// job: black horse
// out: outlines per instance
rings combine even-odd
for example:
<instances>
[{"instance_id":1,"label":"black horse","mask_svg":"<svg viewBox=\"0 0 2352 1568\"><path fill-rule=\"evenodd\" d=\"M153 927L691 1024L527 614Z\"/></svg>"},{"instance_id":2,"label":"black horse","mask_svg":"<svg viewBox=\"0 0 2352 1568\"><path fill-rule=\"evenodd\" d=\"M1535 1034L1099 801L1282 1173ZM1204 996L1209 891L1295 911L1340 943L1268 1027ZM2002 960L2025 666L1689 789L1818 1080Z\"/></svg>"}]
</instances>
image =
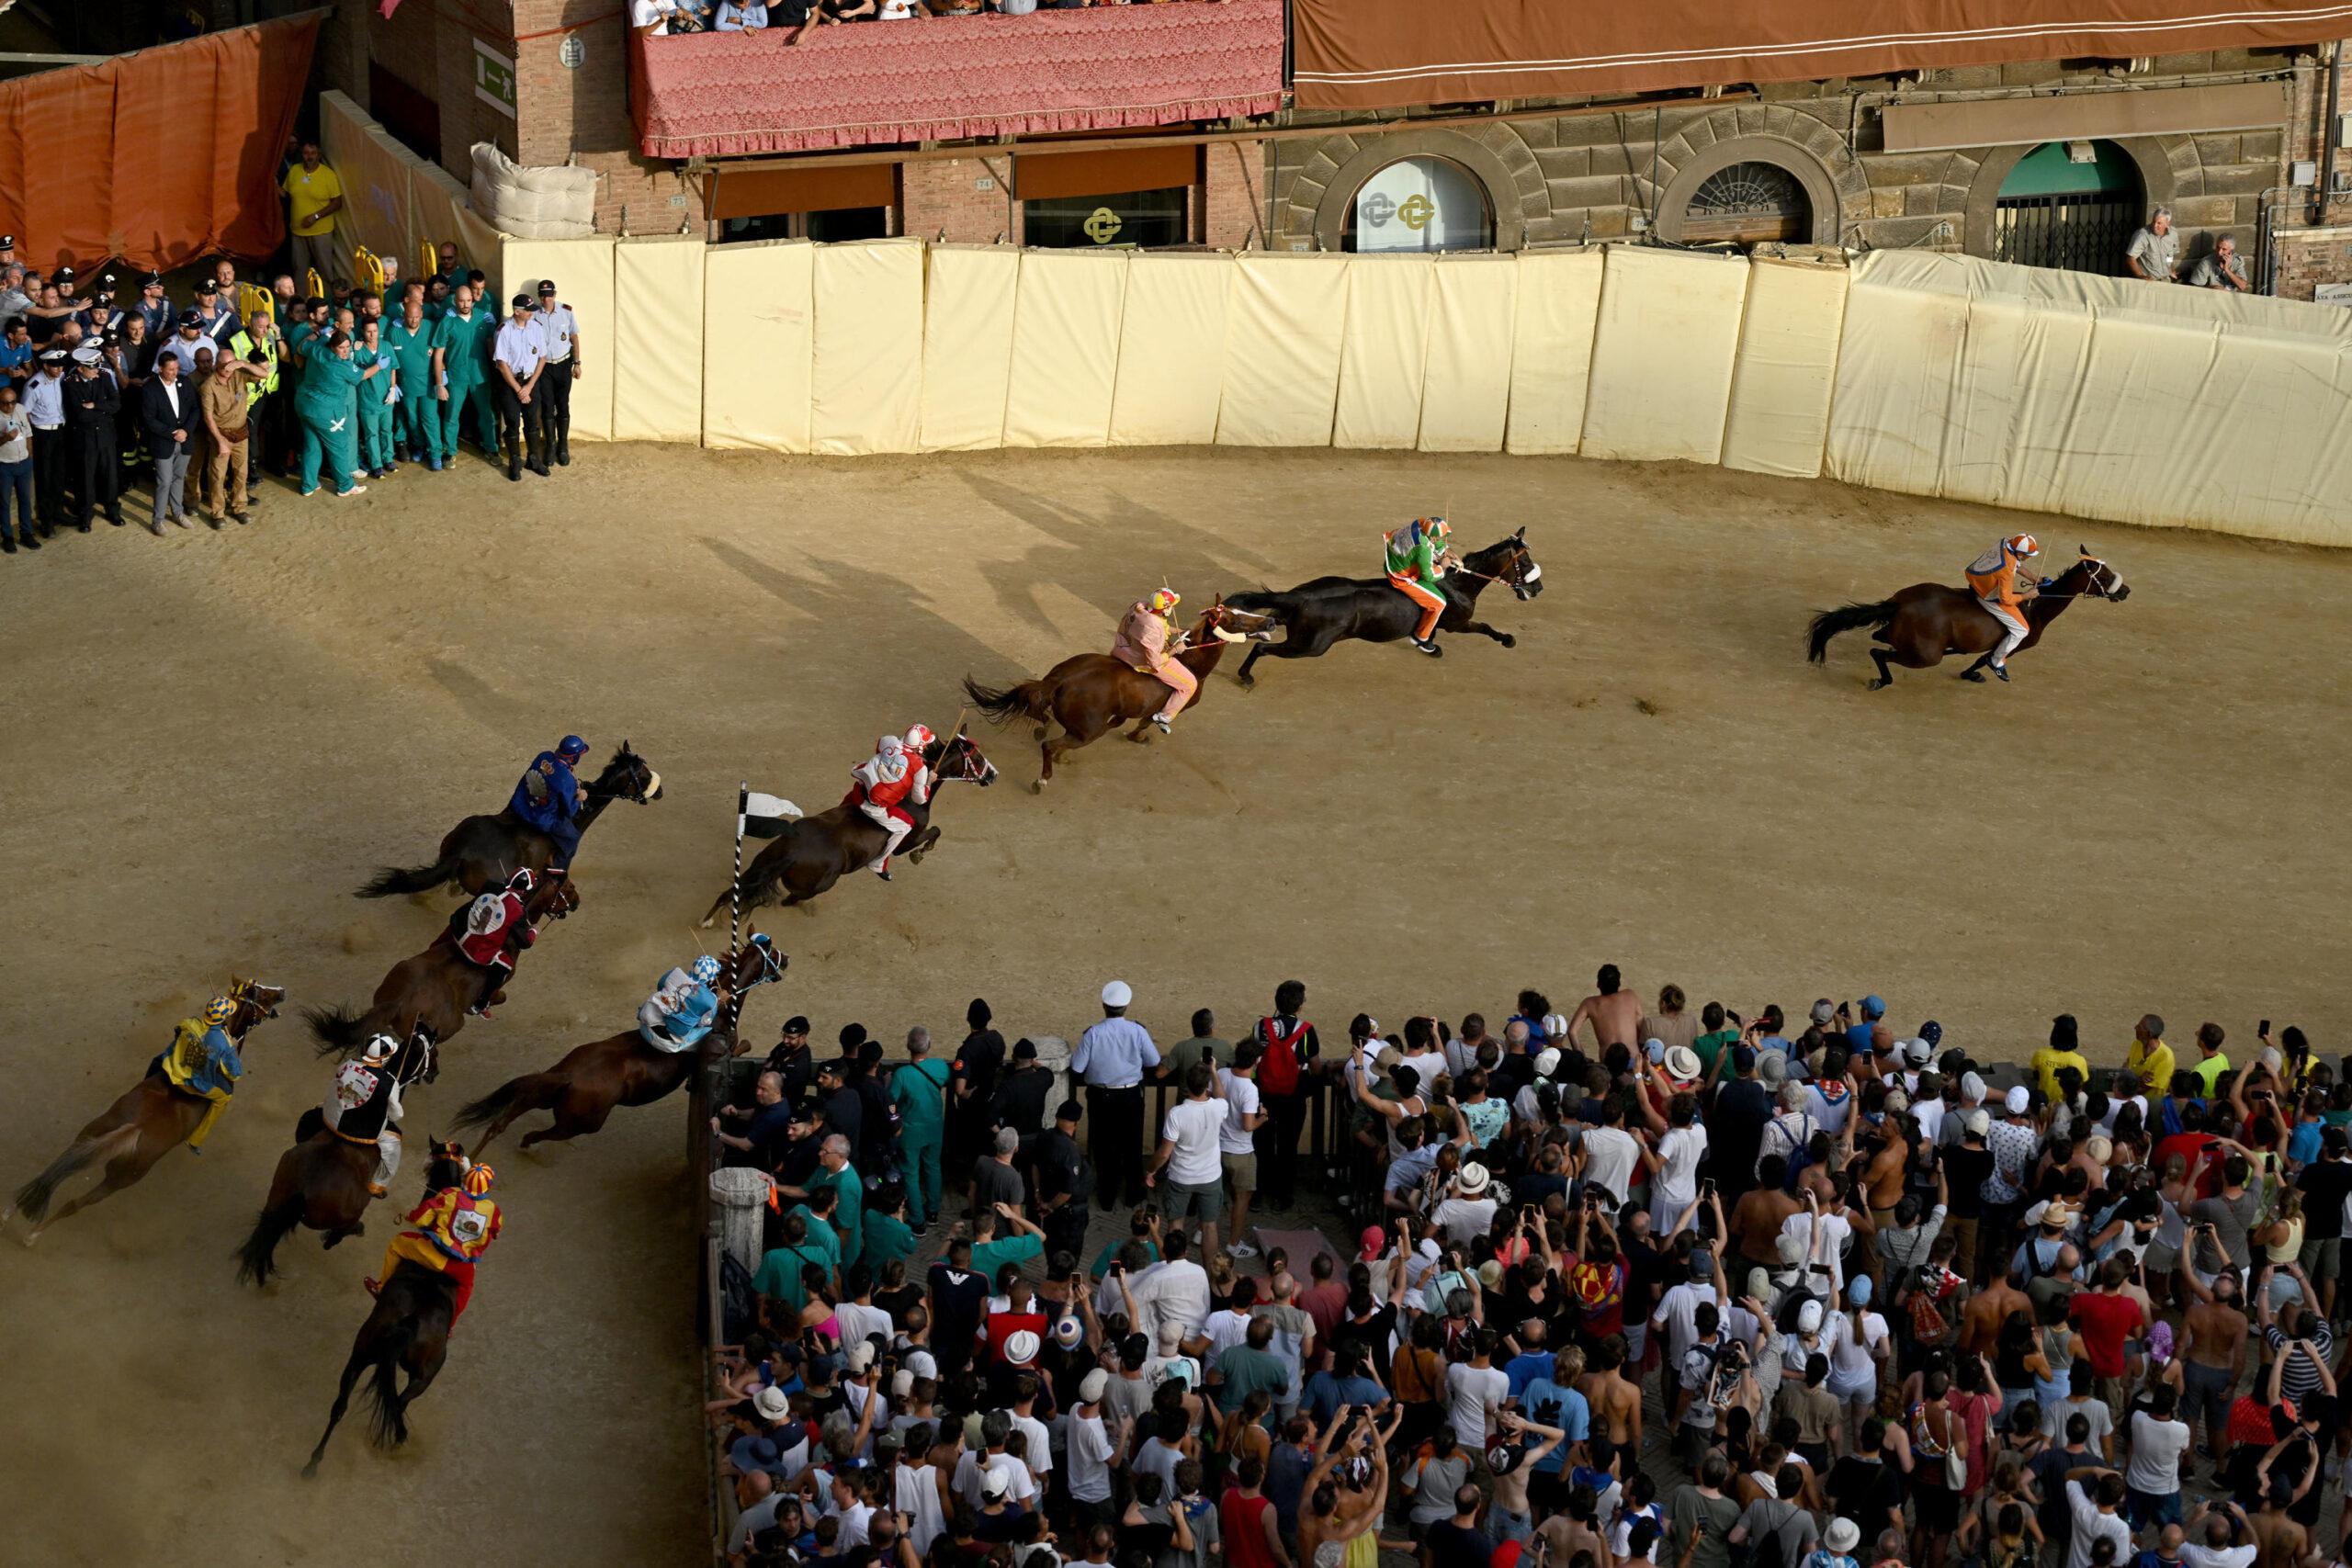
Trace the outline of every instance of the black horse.
<instances>
[{"instance_id":1,"label":"black horse","mask_svg":"<svg viewBox=\"0 0 2352 1568\"><path fill-rule=\"evenodd\" d=\"M555 844L545 833L523 821L510 809L465 818L443 839L435 863L405 869L386 867L356 893L367 898L419 893L447 886L461 888L469 897L506 882L515 869L525 867L542 876L555 859ZM625 740L594 780L583 786L587 798L576 819L582 836L613 800L626 800L641 805L662 797L661 777Z\"/></svg>"},{"instance_id":2,"label":"black horse","mask_svg":"<svg viewBox=\"0 0 2352 1568\"><path fill-rule=\"evenodd\" d=\"M1305 582L1286 592L1246 592L1228 595L1224 603L1235 609L1269 615L1281 623L1286 633L1284 641L1253 646L1237 675L1243 687L1254 685L1253 667L1261 658L1297 659L1319 657L1337 642L1350 638L1385 643L1410 637L1418 626L1421 608L1386 581L1323 577ZM1516 639L1473 617L1479 592L1488 581L1502 581L1522 602L1542 592L1541 570L1525 546L1523 526L1507 539L1465 557L1460 569L1442 578L1442 588L1448 604L1438 623L1439 630L1481 634L1510 649Z\"/></svg>"}]
</instances>

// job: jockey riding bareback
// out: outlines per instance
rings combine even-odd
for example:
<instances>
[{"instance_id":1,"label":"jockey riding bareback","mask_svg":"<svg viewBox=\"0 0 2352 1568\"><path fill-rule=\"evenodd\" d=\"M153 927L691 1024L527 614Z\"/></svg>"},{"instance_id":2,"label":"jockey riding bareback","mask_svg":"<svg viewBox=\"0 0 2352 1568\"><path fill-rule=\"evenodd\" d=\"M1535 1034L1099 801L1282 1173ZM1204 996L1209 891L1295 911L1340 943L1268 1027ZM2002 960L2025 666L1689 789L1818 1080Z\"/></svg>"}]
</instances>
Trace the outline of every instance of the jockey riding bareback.
<instances>
[{"instance_id":1,"label":"jockey riding bareback","mask_svg":"<svg viewBox=\"0 0 2352 1568\"><path fill-rule=\"evenodd\" d=\"M371 1035L360 1057L345 1061L337 1066L331 1089L322 1107L322 1119L338 1136L356 1144L375 1143L379 1160L368 1186L371 1197L384 1197L401 1165L401 1135L394 1124L403 1112L394 1061L401 1043L389 1034Z\"/></svg>"},{"instance_id":2,"label":"jockey riding bareback","mask_svg":"<svg viewBox=\"0 0 2352 1568\"><path fill-rule=\"evenodd\" d=\"M1168 686L1171 694L1151 719L1163 734L1171 733L1172 718L1191 701L1198 690L1198 679L1174 657L1185 648L1185 634L1174 624L1173 612L1181 603L1181 595L1165 586L1144 600L1133 604L1123 617L1114 638L1112 656Z\"/></svg>"},{"instance_id":3,"label":"jockey riding bareback","mask_svg":"<svg viewBox=\"0 0 2352 1568\"><path fill-rule=\"evenodd\" d=\"M508 807L520 819L548 835L553 843L554 856L548 869L550 874L562 874L577 850L581 829L576 817L585 803L585 793L572 771L588 750L588 743L576 735L567 735L555 750L539 752L517 784Z\"/></svg>"},{"instance_id":4,"label":"jockey riding bareback","mask_svg":"<svg viewBox=\"0 0 2352 1568\"><path fill-rule=\"evenodd\" d=\"M534 890L537 882L527 867L515 870L503 890L486 891L462 908L452 934L455 945L467 961L484 971L484 984L470 1011L476 1016L488 1019L491 999L514 971L514 960L508 951L510 941L518 940L525 948L534 944L538 931L528 922L524 897Z\"/></svg>"},{"instance_id":5,"label":"jockey riding bareback","mask_svg":"<svg viewBox=\"0 0 2352 1568\"><path fill-rule=\"evenodd\" d=\"M228 996L215 996L198 1018L182 1021L175 1028L173 1043L154 1064L175 1089L209 1102L204 1115L187 1141L191 1153L201 1154L202 1145L224 1111L244 1069L235 1043L226 1032L236 1012L236 1003Z\"/></svg>"},{"instance_id":6,"label":"jockey riding bareback","mask_svg":"<svg viewBox=\"0 0 2352 1568\"><path fill-rule=\"evenodd\" d=\"M719 1006L719 998L713 987L721 974L720 961L707 954L695 958L690 969L674 967L662 976L656 989L638 1011L639 1037L657 1049L673 1054L694 1046L709 1032Z\"/></svg>"},{"instance_id":7,"label":"jockey riding bareback","mask_svg":"<svg viewBox=\"0 0 2352 1568\"><path fill-rule=\"evenodd\" d=\"M1415 649L1435 656L1442 652L1432 635L1448 604L1442 583L1442 572L1453 560L1449 547L1450 526L1443 518L1418 518L1411 524L1385 536L1385 569L1388 581L1419 606L1420 618L1411 639Z\"/></svg>"},{"instance_id":8,"label":"jockey riding bareback","mask_svg":"<svg viewBox=\"0 0 2352 1568\"><path fill-rule=\"evenodd\" d=\"M1991 654L1991 669L1996 677L2007 683L2006 658L2030 635L2024 605L2038 596L2039 588L2047 586L2047 580L2040 580L2026 565L2040 556L2038 542L2032 535L2022 534L2003 539L1971 564L1965 576L1981 606L2001 625L2006 635Z\"/></svg>"},{"instance_id":9,"label":"jockey riding bareback","mask_svg":"<svg viewBox=\"0 0 2352 1568\"><path fill-rule=\"evenodd\" d=\"M450 1325L452 1331L469 1301L475 1280L475 1265L502 1231L503 1216L497 1203L487 1196L496 1177L489 1165L472 1164L466 1167L460 1185L428 1191L405 1222L418 1228L398 1234L388 1246L379 1278L363 1281L371 1295L379 1293L403 1259L447 1276L455 1286Z\"/></svg>"},{"instance_id":10,"label":"jockey riding bareback","mask_svg":"<svg viewBox=\"0 0 2352 1568\"><path fill-rule=\"evenodd\" d=\"M918 724L910 728L904 738L885 735L877 743L876 754L853 769L854 798L861 812L888 834L882 852L866 866L884 881L892 880L888 863L892 855L915 825L904 803L928 804L933 779L923 752L936 739L927 727Z\"/></svg>"}]
</instances>

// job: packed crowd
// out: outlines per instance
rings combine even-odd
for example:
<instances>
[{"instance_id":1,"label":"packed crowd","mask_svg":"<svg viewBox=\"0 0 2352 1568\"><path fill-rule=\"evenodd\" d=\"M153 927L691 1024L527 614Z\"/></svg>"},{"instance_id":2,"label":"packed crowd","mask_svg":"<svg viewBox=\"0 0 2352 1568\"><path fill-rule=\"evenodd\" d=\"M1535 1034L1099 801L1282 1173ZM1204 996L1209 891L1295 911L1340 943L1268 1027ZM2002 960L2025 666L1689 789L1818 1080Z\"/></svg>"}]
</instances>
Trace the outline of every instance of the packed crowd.
<instances>
[{"instance_id":1,"label":"packed crowd","mask_svg":"<svg viewBox=\"0 0 2352 1568\"><path fill-rule=\"evenodd\" d=\"M2320 1517L2345 1443L2334 1348L2346 1203L2352 1191L2352 1091L2290 1027L2233 1062L2223 1029L2205 1023L2182 1060L2156 1015L2138 1021L2119 1070L2093 1069L2066 1015L2024 1070L1981 1062L1930 1021L1901 1033L1878 997L1746 1017L1666 987L1647 1007L1611 967L1570 1013L1527 991L1500 1029L1417 1016L1394 1036L1363 1015L1327 1050L1293 981L1243 1038L1229 1043L1203 1010L1186 1040L1157 1043L1116 981L1068 1060L1082 1105L1026 1039L1008 1048L981 1001L951 1062L917 1028L895 1068L854 1023L832 1060L813 1059L808 1019L792 1019L747 1100L712 1122L729 1160L768 1172L775 1195L756 1273L735 1278L712 1404L737 1505L729 1548L739 1562L1114 1563L1153 1568L1368 1568L1383 1548L1417 1551L1428 1568L1512 1568L1530 1553L1566 1568L2306 1568L2339 1552L2346 1520ZM1257 1247L1250 1213L1291 1209L1301 1168L1351 1216L1351 1256ZM1316 1100L1339 1115L1321 1151L1298 1143ZM1089 1211L1125 1209L1125 1234L1089 1246ZM1142 1098L1156 1084L1175 1095L1147 1144Z\"/></svg>"},{"instance_id":2,"label":"packed crowd","mask_svg":"<svg viewBox=\"0 0 2352 1568\"><path fill-rule=\"evenodd\" d=\"M759 30L769 28L797 28L833 23L998 14L1019 17L1043 10L1071 10L1102 6L1170 3L1167 0L630 0L631 27L645 37L696 32Z\"/></svg>"}]
</instances>

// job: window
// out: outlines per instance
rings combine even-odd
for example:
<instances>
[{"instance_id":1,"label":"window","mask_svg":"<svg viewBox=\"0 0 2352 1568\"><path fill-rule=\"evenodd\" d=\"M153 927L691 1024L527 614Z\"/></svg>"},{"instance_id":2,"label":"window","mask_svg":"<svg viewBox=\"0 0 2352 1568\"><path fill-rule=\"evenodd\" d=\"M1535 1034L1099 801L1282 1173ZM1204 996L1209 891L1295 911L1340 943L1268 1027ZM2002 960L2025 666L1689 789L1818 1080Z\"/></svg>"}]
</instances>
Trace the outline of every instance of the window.
<instances>
[{"instance_id":1,"label":"window","mask_svg":"<svg viewBox=\"0 0 2352 1568\"><path fill-rule=\"evenodd\" d=\"M1023 243L1030 246L1054 248L1167 247L1186 242L1189 186L1109 195L1060 196L1023 199Z\"/></svg>"},{"instance_id":2,"label":"window","mask_svg":"<svg viewBox=\"0 0 2352 1568\"><path fill-rule=\"evenodd\" d=\"M2122 273L2124 251L2146 215L2139 169L2129 154L2110 141L2088 142L2047 142L2033 149L2004 177L1996 198L1993 259L2022 265L2079 270L2106 276Z\"/></svg>"},{"instance_id":3,"label":"window","mask_svg":"<svg viewBox=\"0 0 2352 1568\"><path fill-rule=\"evenodd\" d=\"M781 213L720 220L719 244L800 238L820 243L887 238L890 232L890 209L885 206L795 213Z\"/></svg>"},{"instance_id":4,"label":"window","mask_svg":"<svg viewBox=\"0 0 2352 1568\"><path fill-rule=\"evenodd\" d=\"M1463 251L1490 248L1495 239L1492 214L1482 186L1464 167L1440 157L1411 157L1384 166L1367 179L1351 202L1342 227L1342 250L1365 253Z\"/></svg>"},{"instance_id":5,"label":"window","mask_svg":"<svg viewBox=\"0 0 2352 1568\"><path fill-rule=\"evenodd\" d=\"M1686 204L1680 239L1693 244L1807 241L1813 231L1813 212L1804 187L1795 174L1772 163L1743 160L1706 175Z\"/></svg>"}]
</instances>

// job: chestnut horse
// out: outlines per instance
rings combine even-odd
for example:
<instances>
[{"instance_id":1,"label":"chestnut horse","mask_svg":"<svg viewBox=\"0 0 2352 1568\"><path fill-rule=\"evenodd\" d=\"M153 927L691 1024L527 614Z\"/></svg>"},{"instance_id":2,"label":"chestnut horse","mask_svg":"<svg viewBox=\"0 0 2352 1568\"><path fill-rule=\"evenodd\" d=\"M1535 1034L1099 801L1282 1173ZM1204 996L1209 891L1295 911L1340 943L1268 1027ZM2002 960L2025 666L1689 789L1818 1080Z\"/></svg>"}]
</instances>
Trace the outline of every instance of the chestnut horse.
<instances>
[{"instance_id":1,"label":"chestnut horse","mask_svg":"<svg viewBox=\"0 0 2352 1568\"><path fill-rule=\"evenodd\" d=\"M637 1028L573 1049L548 1070L514 1078L458 1111L455 1125L461 1129L488 1124L471 1153L476 1160L516 1119L540 1110L553 1112L553 1125L524 1134L520 1145L525 1150L542 1141L565 1140L601 1130L613 1109L653 1104L684 1084L697 1066L724 1050L729 1056L743 1055L746 1046L738 1030L714 1028L699 1047L670 1052L650 1044ZM729 986L719 994L724 1004L720 1023L740 1013L741 999L749 990L781 979L789 959L755 928L735 959Z\"/></svg>"},{"instance_id":2,"label":"chestnut horse","mask_svg":"<svg viewBox=\"0 0 2352 1568\"><path fill-rule=\"evenodd\" d=\"M1817 615L1809 625L1808 661L1823 664L1830 639L1853 629L1874 628L1870 656L1879 671L1868 689L1880 690L1893 683L1890 663L1916 669L1933 667L1949 654L1979 654L1962 678L1977 683L2007 631L1968 589L1921 582L1877 604L1855 604ZM2024 606L2028 632L2016 652L2035 648L2048 628L2074 600L2088 596L2121 603L2131 592L2119 572L2078 545L2079 560Z\"/></svg>"},{"instance_id":3,"label":"chestnut horse","mask_svg":"<svg viewBox=\"0 0 2352 1568\"><path fill-rule=\"evenodd\" d=\"M554 842L544 832L522 821L511 809L464 818L441 842L436 861L430 865L402 869L385 867L356 894L364 898L421 893L447 886L474 896L488 887L503 886L516 868L527 868L541 877L554 858ZM576 820L582 836L615 799L641 805L662 797L662 778L625 741L595 779L582 786L587 798Z\"/></svg>"},{"instance_id":4,"label":"chestnut horse","mask_svg":"<svg viewBox=\"0 0 2352 1568\"><path fill-rule=\"evenodd\" d=\"M356 1015L346 1007L304 1010L321 1056L356 1050L368 1037L380 1033L402 1037L420 1025L430 1030L435 1040L444 1046L459 1029L481 991L483 972L466 959L446 929L424 951L396 964L378 987L368 1010ZM525 907L530 927L551 915L559 919L579 906L576 884L569 878L539 880ZM523 926L508 933L506 951L511 959L520 949ZM491 996L490 1006L505 999L503 988Z\"/></svg>"},{"instance_id":5,"label":"chestnut horse","mask_svg":"<svg viewBox=\"0 0 2352 1568\"><path fill-rule=\"evenodd\" d=\"M64 1153L17 1192L12 1209L0 1214L1 1223L19 1209L34 1224L25 1241L29 1247L47 1227L140 1180L165 1154L187 1139L210 1107L210 1101L175 1088L164 1075L160 1054L141 1081L121 1095L107 1111L87 1123ZM251 980L236 979L228 993L237 1008L225 1030L241 1049L252 1027L275 1016L285 990ZM51 1213L49 1208L61 1183L101 1159L107 1164L100 1181Z\"/></svg>"},{"instance_id":6,"label":"chestnut horse","mask_svg":"<svg viewBox=\"0 0 2352 1568\"><path fill-rule=\"evenodd\" d=\"M962 689L992 724L1003 725L1018 716L1035 721L1034 737L1041 742L1042 773L1033 788L1040 793L1052 777L1056 761L1068 751L1088 745L1124 724L1134 721L1127 739L1142 743L1151 718L1167 702L1170 687L1112 655L1089 653L1067 658L1040 678L1001 690L984 688L967 676ZM1207 682L1229 643L1269 640L1274 622L1272 616L1238 611L1220 596L1199 618L1176 660L1194 675L1200 685L1183 711L1196 707L1206 694ZM1064 733L1048 742L1048 724L1057 724Z\"/></svg>"},{"instance_id":7,"label":"chestnut horse","mask_svg":"<svg viewBox=\"0 0 2352 1568\"><path fill-rule=\"evenodd\" d=\"M1286 631L1283 642L1251 649L1237 676L1244 688L1254 685L1254 667L1261 658L1294 659L1319 657L1340 640L1396 641L1412 637L1421 608L1385 579L1351 579L1333 576L1311 580L1285 592L1257 592L1233 594L1228 602L1236 609L1268 612ZM1460 568L1442 576L1440 588L1447 603L1437 626L1439 630L1479 634L1511 649L1516 638L1474 617L1478 596L1488 582L1501 582L1522 603L1542 593L1541 570L1525 546L1523 526L1508 538L1464 557Z\"/></svg>"},{"instance_id":8,"label":"chestnut horse","mask_svg":"<svg viewBox=\"0 0 2352 1568\"><path fill-rule=\"evenodd\" d=\"M793 821L744 868L735 891L745 912L778 900L785 907L806 904L831 887L844 873L866 865L881 853L888 840L882 829L856 807L854 791L838 805L820 815ZM923 750L935 782L932 800L921 804L910 798L902 806L915 825L898 852L911 863L919 863L940 838L940 829L931 822L940 786L956 782L992 784L998 771L959 725L946 740L935 739ZM707 929L729 904L729 891L722 891L699 924Z\"/></svg>"}]
</instances>

